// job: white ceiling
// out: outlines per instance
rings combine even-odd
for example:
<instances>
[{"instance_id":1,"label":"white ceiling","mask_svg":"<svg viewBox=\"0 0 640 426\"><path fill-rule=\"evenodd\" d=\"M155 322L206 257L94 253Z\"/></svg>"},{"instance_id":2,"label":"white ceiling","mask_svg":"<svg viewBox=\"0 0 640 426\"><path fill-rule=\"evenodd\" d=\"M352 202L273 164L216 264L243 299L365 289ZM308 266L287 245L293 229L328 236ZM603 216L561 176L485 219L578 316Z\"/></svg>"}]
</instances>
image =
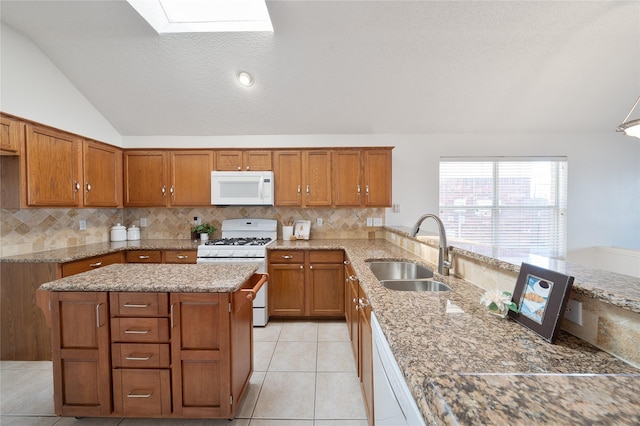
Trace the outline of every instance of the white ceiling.
<instances>
[{"instance_id":1,"label":"white ceiling","mask_svg":"<svg viewBox=\"0 0 640 426\"><path fill-rule=\"evenodd\" d=\"M202 135L408 133L611 132L625 116L640 93L640 1L319 1L267 1L275 33L158 34L124 1L0 1L1 21L29 37L123 136L148 135ZM234 77L239 70L251 71L256 81L250 89L240 87Z\"/></svg>"}]
</instances>

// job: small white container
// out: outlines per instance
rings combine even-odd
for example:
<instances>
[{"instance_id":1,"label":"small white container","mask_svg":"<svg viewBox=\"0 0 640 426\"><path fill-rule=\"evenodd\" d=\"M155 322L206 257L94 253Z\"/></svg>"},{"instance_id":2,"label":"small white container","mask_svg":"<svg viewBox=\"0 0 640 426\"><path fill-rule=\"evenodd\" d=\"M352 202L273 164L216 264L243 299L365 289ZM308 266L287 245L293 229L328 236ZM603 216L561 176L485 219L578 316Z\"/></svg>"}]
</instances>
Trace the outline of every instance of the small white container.
<instances>
[{"instance_id":1,"label":"small white container","mask_svg":"<svg viewBox=\"0 0 640 426\"><path fill-rule=\"evenodd\" d=\"M127 230L127 238L129 241L133 241L140 240L140 228L139 228L135 225L131 225Z\"/></svg>"},{"instance_id":2,"label":"small white container","mask_svg":"<svg viewBox=\"0 0 640 426\"><path fill-rule=\"evenodd\" d=\"M283 226L282 229L283 239L284 241L288 241L292 239L293 233L293 226Z\"/></svg>"},{"instance_id":3,"label":"small white container","mask_svg":"<svg viewBox=\"0 0 640 426\"><path fill-rule=\"evenodd\" d=\"M111 227L110 235L111 241L126 241L127 239L127 232L126 227L122 225L119 223L115 224L117 225Z\"/></svg>"}]
</instances>

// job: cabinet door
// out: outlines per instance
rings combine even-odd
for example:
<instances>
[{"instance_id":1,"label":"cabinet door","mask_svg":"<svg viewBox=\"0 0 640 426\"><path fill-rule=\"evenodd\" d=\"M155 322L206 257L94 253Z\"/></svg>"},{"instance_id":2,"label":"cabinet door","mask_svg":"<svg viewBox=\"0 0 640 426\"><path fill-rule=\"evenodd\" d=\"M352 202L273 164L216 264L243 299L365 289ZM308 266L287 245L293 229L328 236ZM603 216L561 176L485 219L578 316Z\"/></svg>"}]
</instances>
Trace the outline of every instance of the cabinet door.
<instances>
[{"instance_id":1,"label":"cabinet door","mask_svg":"<svg viewBox=\"0 0 640 426\"><path fill-rule=\"evenodd\" d=\"M302 206L301 192L302 188L301 159L301 151L277 151L273 153L274 159L275 202L275 206Z\"/></svg>"},{"instance_id":2,"label":"cabinet door","mask_svg":"<svg viewBox=\"0 0 640 426\"><path fill-rule=\"evenodd\" d=\"M62 416L105 416L112 412L109 355L110 344L108 303L107 292L53 292L51 296L52 340L52 349L54 384L54 402L56 414Z\"/></svg>"},{"instance_id":3,"label":"cabinet door","mask_svg":"<svg viewBox=\"0 0 640 426\"><path fill-rule=\"evenodd\" d=\"M168 177L166 161L166 153L161 151L132 151L124 153L124 191L125 195L124 206L142 206L146 207L155 206L167 206L167 196L169 189L167 186L169 180Z\"/></svg>"},{"instance_id":4,"label":"cabinet door","mask_svg":"<svg viewBox=\"0 0 640 426\"><path fill-rule=\"evenodd\" d=\"M166 250L163 252L164 256L164 263L169 263L171 264L176 263L181 264L185 263L190 264L195 264L197 260L197 250Z\"/></svg>"},{"instance_id":5,"label":"cabinet door","mask_svg":"<svg viewBox=\"0 0 640 426\"><path fill-rule=\"evenodd\" d=\"M22 125L19 121L4 117L0 117L0 151L11 153L18 153L20 148L20 143L22 139Z\"/></svg>"},{"instance_id":6,"label":"cabinet door","mask_svg":"<svg viewBox=\"0 0 640 426\"><path fill-rule=\"evenodd\" d=\"M68 134L47 129L33 125L27 125L27 131L25 144L26 168L27 202L28 206L77 207L81 202L81 177L81 144L79 139Z\"/></svg>"},{"instance_id":7,"label":"cabinet door","mask_svg":"<svg viewBox=\"0 0 640 426\"><path fill-rule=\"evenodd\" d=\"M211 172L213 169L213 151L175 151L170 153L171 175L171 185L169 189L171 206L211 206Z\"/></svg>"},{"instance_id":8,"label":"cabinet door","mask_svg":"<svg viewBox=\"0 0 640 426\"><path fill-rule=\"evenodd\" d=\"M341 150L339 151L333 151L332 155L333 199L333 205L338 206L361 206L361 152L358 150Z\"/></svg>"},{"instance_id":9,"label":"cabinet door","mask_svg":"<svg viewBox=\"0 0 640 426\"><path fill-rule=\"evenodd\" d=\"M391 151L387 150L367 150L364 153L364 195L363 205L373 207L391 207Z\"/></svg>"},{"instance_id":10,"label":"cabinet door","mask_svg":"<svg viewBox=\"0 0 640 426\"><path fill-rule=\"evenodd\" d=\"M268 296L269 314L273 316L302 316L305 314L304 293L304 264L269 264L269 287Z\"/></svg>"},{"instance_id":11,"label":"cabinet door","mask_svg":"<svg viewBox=\"0 0 640 426\"><path fill-rule=\"evenodd\" d=\"M317 264L311 263L309 266L308 299L308 312L310 316L320 316L343 317L345 313L344 310L344 267L342 263L336 264Z\"/></svg>"},{"instance_id":12,"label":"cabinet door","mask_svg":"<svg viewBox=\"0 0 640 426\"><path fill-rule=\"evenodd\" d=\"M332 181L331 174L331 155L330 151L316 151L312 150L303 152L303 163L302 167L304 178L304 206L331 206L331 185Z\"/></svg>"},{"instance_id":13,"label":"cabinet door","mask_svg":"<svg viewBox=\"0 0 640 426\"><path fill-rule=\"evenodd\" d=\"M117 252L93 257L65 263L61 265L62 273L62 277L65 277L88 271L113 264L123 263L123 256L121 252Z\"/></svg>"},{"instance_id":14,"label":"cabinet door","mask_svg":"<svg viewBox=\"0 0 640 426\"><path fill-rule=\"evenodd\" d=\"M231 151L225 150L217 150L215 153L215 170L220 171L238 171L242 170L242 159L243 161L242 151L238 150Z\"/></svg>"},{"instance_id":15,"label":"cabinet door","mask_svg":"<svg viewBox=\"0 0 640 426\"><path fill-rule=\"evenodd\" d=\"M231 368L230 354L229 317L229 293L210 293L206 294L188 293L172 293L170 299L172 314L171 344L172 348L172 374L174 414L178 416L191 417L227 417L231 415L230 397L231 393L229 372Z\"/></svg>"},{"instance_id":16,"label":"cabinet door","mask_svg":"<svg viewBox=\"0 0 640 426\"><path fill-rule=\"evenodd\" d=\"M373 364L372 341L372 335L370 319L371 311L368 301L361 287L359 289L359 295L363 303L360 307L359 334L359 343L360 377L362 392L368 419L370 425L374 424L373 399Z\"/></svg>"},{"instance_id":17,"label":"cabinet door","mask_svg":"<svg viewBox=\"0 0 640 426\"><path fill-rule=\"evenodd\" d=\"M244 170L259 171L268 171L272 170L272 151L263 150L248 150L243 152L243 162Z\"/></svg>"},{"instance_id":18,"label":"cabinet door","mask_svg":"<svg viewBox=\"0 0 640 426\"><path fill-rule=\"evenodd\" d=\"M83 148L84 159L83 164L84 188L84 205L88 207L122 207L122 151L116 147L92 141L84 141Z\"/></svg>"},{"instance_id":19,"label":"cabinet door","mask_svg":"<svg viewBox=\"0 0 640 426\"><path fill-rule=\"evenodd\" d=\"M162 263L162 252L159 250L128 250L125 254L125 263Z\"/></svg>"}]
</instances>

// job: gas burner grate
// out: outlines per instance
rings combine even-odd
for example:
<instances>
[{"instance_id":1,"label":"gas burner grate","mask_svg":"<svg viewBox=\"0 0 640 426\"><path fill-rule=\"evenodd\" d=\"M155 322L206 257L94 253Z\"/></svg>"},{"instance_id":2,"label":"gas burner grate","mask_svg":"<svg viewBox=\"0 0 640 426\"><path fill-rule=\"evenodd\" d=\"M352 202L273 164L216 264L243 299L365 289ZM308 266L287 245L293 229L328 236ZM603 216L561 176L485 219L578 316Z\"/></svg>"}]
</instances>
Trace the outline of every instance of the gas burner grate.
<instances>
[{"instance_id":1,"label":"gas burner grate","mask_svg":"<svg viewBox=\"0 0 640 426\"><path fill-rule=\"evenodd\" d=\"M210 246L260 246L268 244L271 240L271 238L262 238L249 237L245 238L223 238L215 240L208 241L203 244Z\"/></svg>"}]
</instances>

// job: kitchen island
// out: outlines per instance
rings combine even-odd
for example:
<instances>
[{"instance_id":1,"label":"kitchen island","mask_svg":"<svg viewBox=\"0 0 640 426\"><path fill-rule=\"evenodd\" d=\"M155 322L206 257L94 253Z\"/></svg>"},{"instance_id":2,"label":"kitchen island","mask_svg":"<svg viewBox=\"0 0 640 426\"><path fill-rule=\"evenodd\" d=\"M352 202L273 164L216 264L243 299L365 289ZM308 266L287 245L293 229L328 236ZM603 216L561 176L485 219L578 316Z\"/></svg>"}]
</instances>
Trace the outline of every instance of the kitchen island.
<instances>
[{"instance_id":1,"label":"kitchen island","mask_svg":"<svg viewBox=\"0 0 640 426\"><path fill-rule=\"evenodd\" d=\"M55 413L62 416L103 417L204 418L233 418L253 371L252 299L268 277L254 274L258 265L196 265L116 264L43 284L37 292L38 303L51 327Z\"/></svg>"}]
</instances>

